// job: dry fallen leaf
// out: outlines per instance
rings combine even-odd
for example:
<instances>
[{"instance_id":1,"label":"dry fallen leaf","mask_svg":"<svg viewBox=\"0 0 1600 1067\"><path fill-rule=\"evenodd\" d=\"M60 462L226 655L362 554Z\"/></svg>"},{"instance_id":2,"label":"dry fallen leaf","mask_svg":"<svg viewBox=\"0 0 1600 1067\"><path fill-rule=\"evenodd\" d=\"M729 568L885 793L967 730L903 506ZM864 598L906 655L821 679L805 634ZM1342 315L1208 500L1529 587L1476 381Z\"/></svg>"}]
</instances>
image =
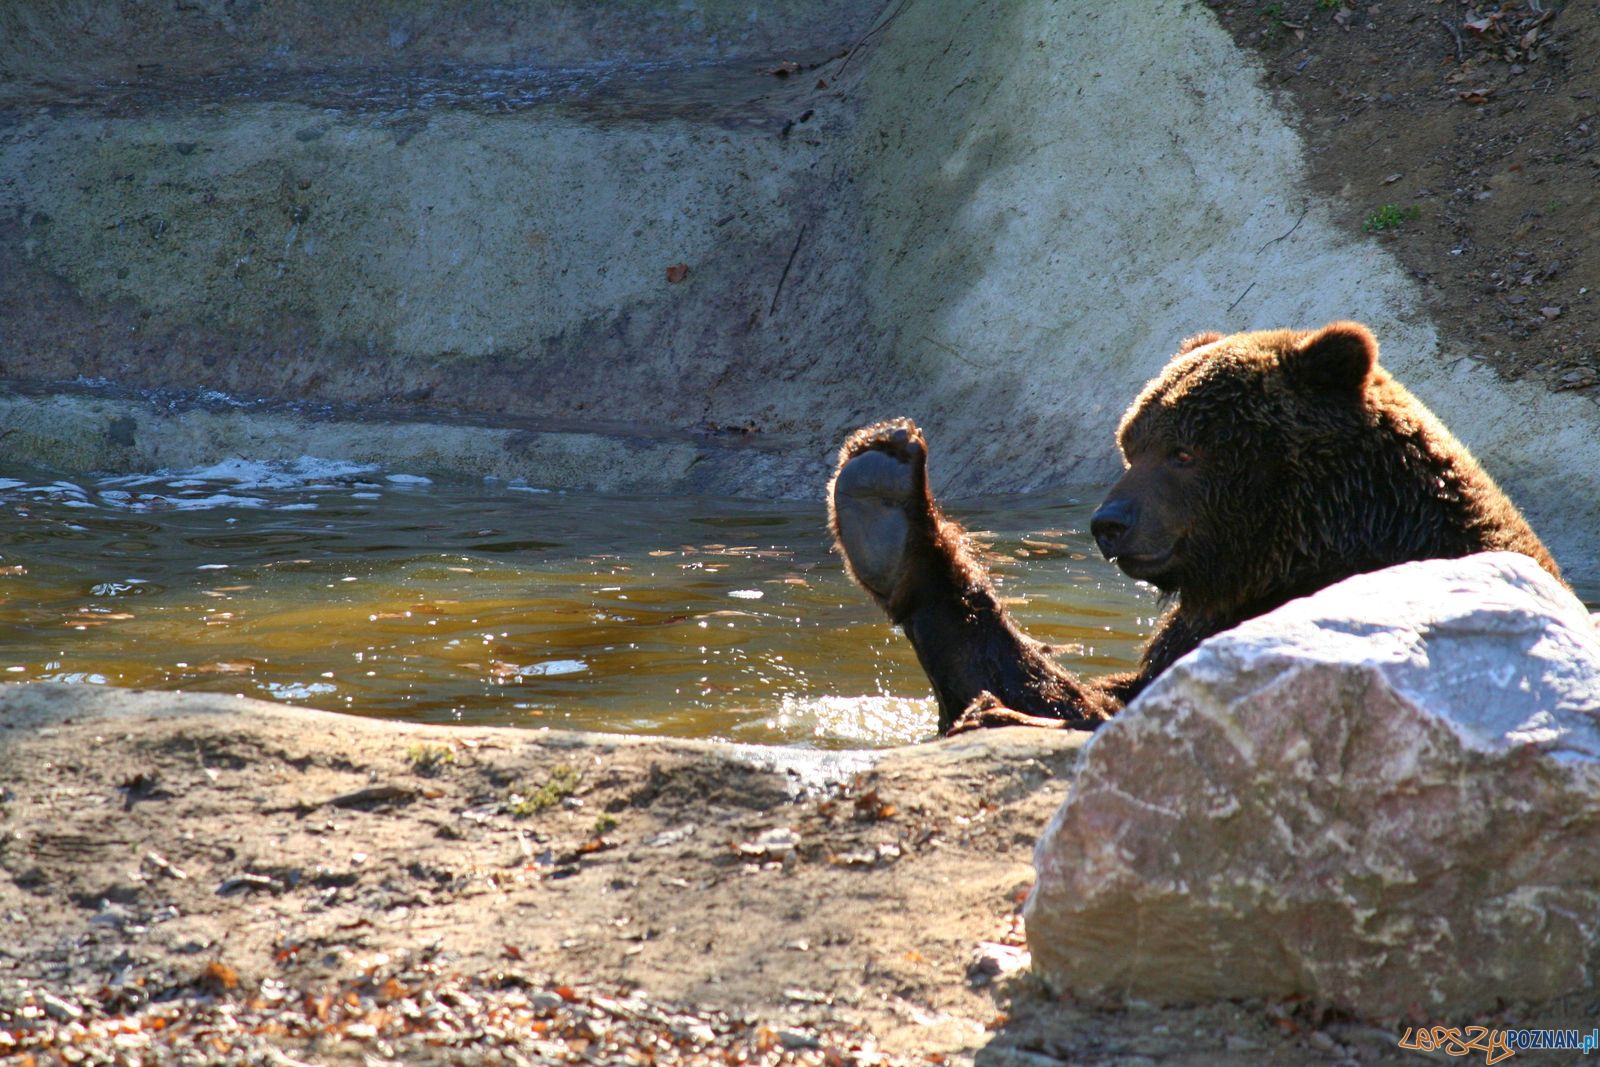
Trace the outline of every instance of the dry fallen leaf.
<instances>
[{"instance_id":1,"label":"dry fallen leaf","mask_svg":"<svg viewBox=\"0 0 1600 1067\"><path fill-rule=\"evenodd\" d=\"M202 982L223 990L231 990L237 987L239 983L239 978L236 970L229 965L220 961L213 961L208 963L202 975Z\"/></svg>"},{"instance_id":2,"label":"dry fallen leaf","mask_svg":"<svg viewBox=\"0 0 1600 1067\"><path fill-rule=\"evenodd\" d=\"M688 264L678 263L667 267L665 272L667 281L674 284L682 282L686 277L689 272Z\"/></svg>"}]
</instances>

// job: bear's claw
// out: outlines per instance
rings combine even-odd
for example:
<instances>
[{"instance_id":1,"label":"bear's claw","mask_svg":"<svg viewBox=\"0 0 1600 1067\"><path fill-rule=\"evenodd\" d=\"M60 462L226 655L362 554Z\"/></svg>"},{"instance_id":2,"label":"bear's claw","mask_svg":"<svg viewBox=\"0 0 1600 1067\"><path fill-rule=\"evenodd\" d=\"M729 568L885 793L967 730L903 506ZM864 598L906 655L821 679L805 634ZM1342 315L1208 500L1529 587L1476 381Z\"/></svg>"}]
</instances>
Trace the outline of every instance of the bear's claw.
<instances>
[{"instance_id":1,"label":"bear's claw","mask_svg":"<svg viewBox=\"0 0 1600 1067\"><path fill-rule=\"evenodd\" d=\"M911 420L902 418L885 421L862 428L852 433L841 448L839 460L841 467L850 460L868 451L879 451L920 468L925 464L926 442L921 429Z\"/></svg>"},{"instance_id":2,"label":"bear's claw","mask_svg":"<svg viewBox=\"0 0 1600 1067\"><path fill-rule=\"evenodd\" d=\"M1034 728L1057 729L1071 728L1073 724L1061 719L1033 715L1017 711L1007 706L991 692L984 690L971 702L946 732L946 736L954 736L979 730L1008 726L1026 726ZM1076 728L1093 729L1097 722L1090 725L1081 725Z\"/></svg>"}]
</instances>

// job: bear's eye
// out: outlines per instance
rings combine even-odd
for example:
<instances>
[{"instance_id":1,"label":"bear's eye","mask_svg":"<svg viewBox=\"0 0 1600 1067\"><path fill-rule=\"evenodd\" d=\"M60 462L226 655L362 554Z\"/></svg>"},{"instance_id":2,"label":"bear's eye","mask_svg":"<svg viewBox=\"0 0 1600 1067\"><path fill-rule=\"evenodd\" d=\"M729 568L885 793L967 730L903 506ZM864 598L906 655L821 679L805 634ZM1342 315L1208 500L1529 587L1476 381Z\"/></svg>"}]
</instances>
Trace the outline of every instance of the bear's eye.
<instances>
[{"instance_id":1,"label":"bear's eye","mask_svg":"<svg viewBox=\"0 0 1600 1067\"><path fill-rule=\"evenodd\" d=\"M1169 454L1169 462L1175 466L1184 467L1192 465L1194 461L1194 455L1191 449L1176 446Z\"/></svg>"}]
</instances>

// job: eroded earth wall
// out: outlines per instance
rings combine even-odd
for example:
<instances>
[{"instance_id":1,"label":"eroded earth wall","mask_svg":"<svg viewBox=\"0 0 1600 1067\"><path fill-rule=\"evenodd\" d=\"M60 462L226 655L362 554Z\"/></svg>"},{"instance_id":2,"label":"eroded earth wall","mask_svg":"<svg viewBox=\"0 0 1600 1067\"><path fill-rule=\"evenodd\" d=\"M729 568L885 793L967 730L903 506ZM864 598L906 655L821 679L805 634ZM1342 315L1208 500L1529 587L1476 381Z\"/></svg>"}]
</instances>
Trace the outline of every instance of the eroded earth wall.
<instances>
[{"instance_id":1,"label":"eroded earth wall","mask_svg":"<svg viewBox=\"0 0 1600 1067\"><path fill-rule=\"evenodd\" d=\"M1585 398L1506 381L1441 344L1410 280L1374 240L1340 228L1301 184L1303 145L1245 57L1201 4L905 0L887 4L472 4L448 20L438 4L357 5L338 15L231 15L229 5L200 5L168 25L124 8L36 0L0 13L0 371L18 384L1 412L21 453L126 469L161 456L167 417L136 392L217 399L235 430L186 439L201 449L313 450L330 419L416 420L419 435L445 424L486 427L430 454L441 467L516 473L563 483L801 496L816 494L834 444L853 424L898 413L919 418L935 443L935 487L955 496L1103 483L1118 469L1111 433L1125 404L1186 334L1361 318L1379 333L1385 362L1480 455L1579 580L1591 579L1600 497L1600 408ZM95 405L80 419L44 418L28 392L80 378ZM684 462L628 464L629 447L596 447L599 437L686 452ZM293 432L250 432L258 398Z\"/></svg>"}]
</instances>

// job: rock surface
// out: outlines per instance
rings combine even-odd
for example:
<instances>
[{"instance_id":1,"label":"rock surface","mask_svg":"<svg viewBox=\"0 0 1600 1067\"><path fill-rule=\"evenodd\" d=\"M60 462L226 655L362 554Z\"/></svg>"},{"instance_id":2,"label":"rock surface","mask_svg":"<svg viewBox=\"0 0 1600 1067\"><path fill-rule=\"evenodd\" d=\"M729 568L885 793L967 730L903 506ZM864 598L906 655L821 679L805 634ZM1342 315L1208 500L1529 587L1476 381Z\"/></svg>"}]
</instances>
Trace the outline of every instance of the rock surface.
<instances>
[{"instance_id":1,"label":"rock surface","mask_svg":"<svg viewBox=\"0 0 1600 1067\"><path fill-rule=\"evenodd\" d=\"M1350 579L1208 642L1172 670L1091 742L1069 799L1053 819L1037 848L1038 883L1025 911L1035 964L1050 983L1095 998L1165 1001L1300 994L1368 1016L1474 1011L1593 987L1600 920L1600 639L1584 606L1528 559L1496 552L1459 560L1422 562Z\"/></svg>"}]
</instances>

